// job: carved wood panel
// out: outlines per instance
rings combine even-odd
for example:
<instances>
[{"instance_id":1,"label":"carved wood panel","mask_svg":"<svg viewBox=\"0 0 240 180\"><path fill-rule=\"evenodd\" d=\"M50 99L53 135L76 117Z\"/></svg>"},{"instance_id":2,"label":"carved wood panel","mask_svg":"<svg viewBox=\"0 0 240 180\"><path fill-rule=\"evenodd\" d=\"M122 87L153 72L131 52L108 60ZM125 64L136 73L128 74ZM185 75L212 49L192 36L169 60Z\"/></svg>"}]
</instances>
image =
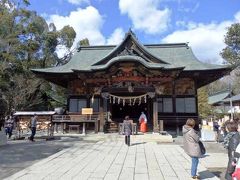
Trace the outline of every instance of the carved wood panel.
<instances>
[{"instance_id":1,"label":"carved wood panel","mask_svg":"<svg viewBox=\"0 0 240 180\"><path fill-rule=\"evenodd\" d=\"M183 78L181 79L180 79L176 81L175 90L176 95L194 95L195 93L195 88L194 81L192 79L188 78Z\"/></svg>"},{"instance_id":2,"label":"carved wood panel","mask_svg":"<svg viewBox=\"0 0 240 180\"><path fill-rule=\"evenodd\" d=\"M70 82L69 81L69 85L68 88L71 94L82 95L80 94L85 94L86 92L86 87L84 86L84 82L81 82L83 81L76 79L78 80L74 80Z\"/></svg>"},{"instance_id":3,"label":"carved wood panel","mask_svg":"<svg viewBox=\"0 0 240 180\"><path fill-rule=\"evenodd\" d=\"M155 90L156 94L161 95L172 95L172 82L170 81L168 82L163 82L158 84L154 86L155 88Z\"/></svg>"}]
</instances>

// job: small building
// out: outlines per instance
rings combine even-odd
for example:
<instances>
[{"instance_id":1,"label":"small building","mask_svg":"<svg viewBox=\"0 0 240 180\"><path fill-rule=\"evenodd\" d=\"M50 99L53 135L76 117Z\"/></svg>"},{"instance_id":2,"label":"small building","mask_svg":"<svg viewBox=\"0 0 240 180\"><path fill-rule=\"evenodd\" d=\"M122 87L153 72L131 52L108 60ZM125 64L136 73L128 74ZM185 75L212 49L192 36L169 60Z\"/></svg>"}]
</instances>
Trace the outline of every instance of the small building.
<instances>
[{"instance_id":1,"label":"small building","mask_svg":"<svg viewBox=\"0 0 240 180\"><path fill-rule=\"evenodd\" d=\"M133 32L129 31L122 42L116 46L108 46L110 45L80 47L68 63L62 66L40 69L31 70L39 77L68 89L68 110L69 114L81 114L81 108L93 108L94 114L98 114L99 118L98 131L102 132L116 127L118 123L122 121L127 114L137 123L142 110L146 113L148 120L147 124L150 131L158 132L159 130L171 130L178 133L181 127L185 122L187 118L193 118L198 120L198 110L197 89L222 77L231 71L231 67L224 65L216 65L204 63L198 60L187 43L163 44L154 44L144 45L139 42ZM107 114L109 115L111 120L107 119Z\"/></svg>"},{"instance_id":2,"label":"small building","mask_svg":"<svg viewBox=\"0 0 240 180\"><path fill-rule=\"evenodd\" d=\"M210 95L209 94L208 100L208 104L212 105L213 106L219 106L223 105L225 99L229 98L231 95L230 91L229 90L226 90L222 91L216 92Z\"/></svg>"},{"instance_id":3,"label":"small building","mask_svg":"<svg viewBox=\"0 0 240 180\"><path fill-rule=\"evenodd\" d=\"M240 94L238 94L233 96L232 96L223 100L224 105L226 106L230 106L231 103L232 105L232 110L231 107L228 111L229 114L233 113L233 115L234 113L236 117L233 117L235 118L237 117L240 118Z\"/></svg>"},{"instance_id":4,"label":"small building","mask_svg":"<svg viewBox=\"0 0 240 180\"><path fill-rule=\"evenodd\" d=\"M210 104L213 108L214 106L213 110L214 112L212 113L221 114L227 113L228 109L229 111L230 105L228 105L224 104L224 100L230 97L231 95L230 91L228 89L226 90L225 90L213 93L214 94L209 95L208 100L208 104Z\"/></svg>"},{"instance_id":5,"label":"small building","mask_svg":"<svg viewBox=\"0 0 240 180\"><path fill-rule=\"evenodd\" d=\"M232 93L228 90L223 91L217 92L209 96L208 101L208 103L214 107L214 109L215 113L220 114L232 114L230 113L236 114L240 114L240 94L236 95L232 95ZM232 104L232 108L231 106Z\"/></svg>"},{"instance_id":6,"label":"small building","mask_svg":"<svg viewBox=\"0 0 240 180\"><path fill-rule=\"evenodd\" d=\"M239 108L240 104L240 94L239 94L232 96L224 99L223 102L225 104L230 104L231 101L233 106L238 106Z\"/></svg>"},{"instance_id":7,"label":"small building","mask_svg":"<svg viewBox=\"0 0 240 180\"><path fill-rule=\"evenodd\" d=\"M38 117L37 124L37 130L44 130L44 131L48 130L49 124L53 123L52 122L52 117L55 113L55 111L17 111L12 115L16 117L18 118L16 118L18 122L16 122L17 124L17 129L20 133L21 132L25 131L29 129L28 124L30 123L31 117L33 117L35 113Z\"/></svg>"}]
</instances>

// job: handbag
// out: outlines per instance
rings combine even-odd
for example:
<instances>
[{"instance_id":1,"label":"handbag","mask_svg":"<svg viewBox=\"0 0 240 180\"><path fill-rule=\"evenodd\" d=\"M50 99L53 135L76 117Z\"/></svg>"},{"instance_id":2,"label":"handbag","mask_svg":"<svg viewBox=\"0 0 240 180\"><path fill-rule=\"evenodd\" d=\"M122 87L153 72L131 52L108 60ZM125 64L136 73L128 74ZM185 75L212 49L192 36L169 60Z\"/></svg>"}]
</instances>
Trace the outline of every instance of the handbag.
<instances>
[{"instance_id":1,"label":"handbag","mask_svg":"<svg viewBox=\"0 0 240 180\"><path fill-rule=\"evenodd\" d=\"M199 141L198 143L200 148L201 153L203 156L206 152L206 150L202 142L203 141Z\"/></svg>"}]
</instances>

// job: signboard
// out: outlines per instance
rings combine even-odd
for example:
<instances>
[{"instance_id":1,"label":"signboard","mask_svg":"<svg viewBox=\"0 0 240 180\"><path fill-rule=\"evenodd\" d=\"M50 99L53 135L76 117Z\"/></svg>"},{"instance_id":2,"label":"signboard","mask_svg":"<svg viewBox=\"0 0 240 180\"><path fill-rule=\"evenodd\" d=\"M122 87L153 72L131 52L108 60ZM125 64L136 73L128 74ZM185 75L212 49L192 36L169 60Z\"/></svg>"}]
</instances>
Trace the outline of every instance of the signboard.
<instances>
[{"instance_id":1,"label":"signboard","mask_svg":"<svg viewBox=\"0 0 240 180\"><path fill-rule=\"evenodd\" d=\"M82 108L82 115L92 115L93 113L93 108Z\"/></svg>"}]
</instances>

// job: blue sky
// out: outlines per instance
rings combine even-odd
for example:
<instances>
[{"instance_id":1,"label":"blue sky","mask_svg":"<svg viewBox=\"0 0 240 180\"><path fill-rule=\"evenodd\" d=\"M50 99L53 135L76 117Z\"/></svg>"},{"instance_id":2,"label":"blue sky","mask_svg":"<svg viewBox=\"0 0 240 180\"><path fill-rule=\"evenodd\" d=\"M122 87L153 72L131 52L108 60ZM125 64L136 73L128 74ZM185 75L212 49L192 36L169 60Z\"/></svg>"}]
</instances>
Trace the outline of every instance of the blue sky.
<instances>
[{"instance_id":1,"label":"blue sky","mask_svg":"<svg viewBox=\"0 0 240 180\"><path fill-rule=\"evenodd\" d=\"M227 28L233 23L240 22L240 4L239 0L154 0L40 0L30 0L31 4L29 8L36 11L46 19L49 23L53 22L59 30L65 25L69 25L73 27L77 33L76 42L84 38L88 38L91 45L116 44L120 43L128 29L131 28L141 43L146 44L167 43L188 42L197 57L202 61L216 64L223 63L219 53L225 47L224 40L224 36L227 32Z\"/></svg>"}]
</instances>

